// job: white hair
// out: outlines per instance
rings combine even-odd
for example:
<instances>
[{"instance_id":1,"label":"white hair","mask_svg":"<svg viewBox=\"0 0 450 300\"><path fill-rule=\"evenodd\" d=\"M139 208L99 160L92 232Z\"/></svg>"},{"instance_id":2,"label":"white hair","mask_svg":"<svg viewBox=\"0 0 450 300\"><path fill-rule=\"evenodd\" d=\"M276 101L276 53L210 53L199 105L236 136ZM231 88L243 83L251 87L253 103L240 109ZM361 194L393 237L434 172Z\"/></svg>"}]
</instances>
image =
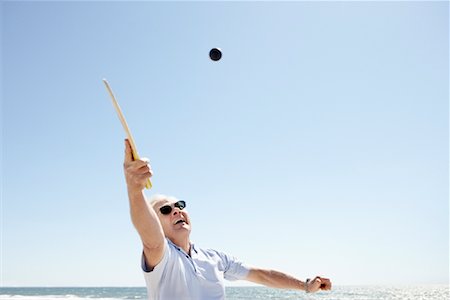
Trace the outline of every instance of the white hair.
<instances>
[{"instance_id":1,"label":"white hair","mask_svg":"<svg viewBox=\"0 0 450 300\"><path fill-rule=\"evenodd\" d=\"M164 194L153 194L147 201L148 205L149 205L154 208L154 205L159 201L164 200L176 202L178 200L177 198L173 196L169 196Z\"/></svg>"}]
</instances>

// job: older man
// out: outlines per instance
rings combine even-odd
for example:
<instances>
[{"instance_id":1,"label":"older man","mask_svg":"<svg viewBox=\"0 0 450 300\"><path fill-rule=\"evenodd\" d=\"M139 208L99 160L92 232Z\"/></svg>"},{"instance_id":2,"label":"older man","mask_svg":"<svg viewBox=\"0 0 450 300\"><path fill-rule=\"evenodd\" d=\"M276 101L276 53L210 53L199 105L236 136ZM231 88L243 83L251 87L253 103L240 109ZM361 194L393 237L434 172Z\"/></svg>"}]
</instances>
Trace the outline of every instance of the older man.
<instances>
[{"instance_id":1,"label":"older man","mask_svg":"<svg viewBox=\"0 0 450 300\"><path fill-rule=\"evenodd\" d=\"M245 280L271 287L288 289L303 290L307 292L315 292L319 290L331 290L331 283L329 279L317 276L313 280L304 282L281 272L247 266L233 257L215 250L199 248L190 241L191 223L185 202L176 198L163 195L154 195L149 204L143 192L147 179L152 176L152 171L148 162L144 160L134 160L129 140L125 140L125 152L124 169L127 186L132 221L141 238L143 245L142 266L147 286L149 299L190 299L194 300L211 299L225 299L224 279L233 280Z\"/></svg>"}]
</instances>

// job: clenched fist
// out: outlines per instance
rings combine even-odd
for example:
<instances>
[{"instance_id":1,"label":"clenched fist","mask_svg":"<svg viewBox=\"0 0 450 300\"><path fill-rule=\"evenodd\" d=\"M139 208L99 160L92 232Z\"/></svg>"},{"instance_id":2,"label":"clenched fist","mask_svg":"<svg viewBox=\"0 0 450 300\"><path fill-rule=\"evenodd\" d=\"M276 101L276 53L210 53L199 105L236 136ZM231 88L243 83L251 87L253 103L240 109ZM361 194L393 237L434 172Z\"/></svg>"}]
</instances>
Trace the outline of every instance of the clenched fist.
<instances>
[{"instance_id":1,"label":"clenched fist","mask_svg":"<svg viewBox=\"0 0 450 300\"><path fill-rule=\"evenodd\" d=\"M147 180L153 175L151 167L149 163L148 159L143 158L138 160L134 160L131 145L128 139L125 139L125 148L124 169L125 177L127 185L129 191L141 191L145 188Z\"/></svg>"},{"instance_id":2,"label":"clenched fist","mask_svg":"<svg viewBox=\"0 0 450 300\"><path fill-rule=\"evenodd\" d=\"M306 285L306 292L310 293L311 292L316 292L320 290L331 290L331 282L329 279L317 276L312 280L307 280Z\"/></svg>"}]
</instances>

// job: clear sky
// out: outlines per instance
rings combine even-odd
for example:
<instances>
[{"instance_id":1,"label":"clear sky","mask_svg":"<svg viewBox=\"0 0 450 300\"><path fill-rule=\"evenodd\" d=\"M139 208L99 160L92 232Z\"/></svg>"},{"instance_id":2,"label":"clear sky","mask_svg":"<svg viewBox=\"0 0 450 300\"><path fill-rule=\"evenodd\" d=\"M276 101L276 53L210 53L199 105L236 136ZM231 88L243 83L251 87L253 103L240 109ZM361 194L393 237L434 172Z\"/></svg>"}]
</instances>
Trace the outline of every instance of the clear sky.
<instances>
[{"instance_id":1,"label":"clear sky","mask_svg":"<svg viewBox=\"0 0 450 300\"><path fill-rule=\"evenodd\" d=\"M154 171L152 193L170 194L186 200L193 224L192 240L200 247L214 248L236 256L248 264L281 270L303 279L319 274L330 277L336 284L406 284L447 283L449 279L449 2L126 2L21 2L1 2L2 100L2 137L1 286L144 286L140 265L141 242L130 221L122 164L124 133L101 79L108 78L131 128L141 156L149 157ZM215 63L207 55L212 47L222 48L223 58Z\"/></svg>"}]
</instances>

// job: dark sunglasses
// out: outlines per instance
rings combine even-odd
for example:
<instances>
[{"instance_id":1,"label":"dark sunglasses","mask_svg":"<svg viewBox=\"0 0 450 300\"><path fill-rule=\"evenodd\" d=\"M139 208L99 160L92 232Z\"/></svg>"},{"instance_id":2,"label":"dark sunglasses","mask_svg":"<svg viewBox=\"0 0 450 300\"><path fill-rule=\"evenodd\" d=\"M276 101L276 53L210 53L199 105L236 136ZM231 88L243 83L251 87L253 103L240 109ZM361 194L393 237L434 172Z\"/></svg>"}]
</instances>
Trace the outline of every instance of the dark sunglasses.
<instances>
[{"instance_id":1,"label":"dark sunglasses","mask_svg":"<svg viewBox=\"0 0 450 300\"><path fill-rule=\"evenodd\" d=\"M171 213L173 208L172 207L171 205L164 205L159 209L160 211L163 215L167 215ZM186 205L185 201L181 200L174 203L173 202L173 207L176 207L182 210L186 207Z\"/></svg>"}]
</instances>

